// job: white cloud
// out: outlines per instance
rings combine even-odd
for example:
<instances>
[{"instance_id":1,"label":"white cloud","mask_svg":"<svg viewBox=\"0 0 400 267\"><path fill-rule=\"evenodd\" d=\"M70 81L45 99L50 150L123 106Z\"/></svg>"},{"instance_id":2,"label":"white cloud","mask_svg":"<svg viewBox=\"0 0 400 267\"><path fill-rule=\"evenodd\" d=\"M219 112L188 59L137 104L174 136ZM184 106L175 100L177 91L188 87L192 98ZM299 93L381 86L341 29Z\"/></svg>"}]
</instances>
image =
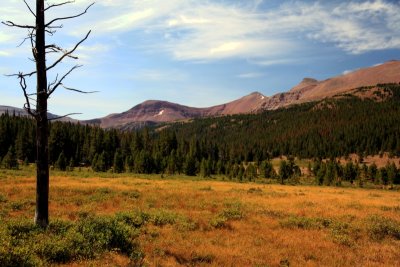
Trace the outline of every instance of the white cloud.
<instances>
[{"instance_id":1,"label":"white cloud","mask_svg":"<svg viewBox=\"0 0 400 267\"><path fill-rule=\"evenodd\" d=\"M261 77L265 74L257 72L256 72L252 72L248 73L243 73L238 75L237 77L239 78L246 79L250 79L254 78Z\"/></svg>"},{"instance_id":2,"label":"white cloud","mask_svg":"<svg viewBox=\"0 0 400 267\"><path fill-rule=\"evenodd\" d=\"M99 43L96 44L90 45L82 45L77 49L76 54L79 58L79 63L82 64L94 64L98 63L96 59L103 58L103 54L107 53L110 49L111 48L107 45Z\"/></svg>"},{"instance_id":3,"label":"white cloud","mask_svg":"<svg viewBox=\"0 0 400 267\"><path fill-rule=\"evenodd\" d=\"M187 75L181 71L177 70L170 70L150 69L144 69L135 71L133 75L130 75L130 78L134 80L147 81L166 81L164 82L173 81L182 81L186 79Z\"/></svg>"},{"instance_id":4,"label":"white cloud","mask_svg":"<svg viewBox=\"0 0 400 267\"><path fill-rule=\"evenodd\" d=\"M94 34L106 36L114 40L133 36L133 32L142 39L150 38L146 41L142 40L140 48L148 51L169 53L175 60L209 61L227 58L244 58L268 64L280 64L305 50L311 41L337 47L350 54L358 54L376 50L391 49L400 49L400 3L381 0L331 2L327 1L306 2L290 1L269 9L263 9L262 0L238 1L154 0L103 0L97 2L85 16L70 22L69 33L82 35L90 28L94 29ZM12 0L5 0L0 9L2 17L24 22L31 20L23 4ZM53 16L75 14L90 3L90 0L78 0L75 4L55 9ZM0 40L11 37L6 34L0 32ZM136 42L131 42L131 46L136 47Z\"/></svg>"}]
</instances>

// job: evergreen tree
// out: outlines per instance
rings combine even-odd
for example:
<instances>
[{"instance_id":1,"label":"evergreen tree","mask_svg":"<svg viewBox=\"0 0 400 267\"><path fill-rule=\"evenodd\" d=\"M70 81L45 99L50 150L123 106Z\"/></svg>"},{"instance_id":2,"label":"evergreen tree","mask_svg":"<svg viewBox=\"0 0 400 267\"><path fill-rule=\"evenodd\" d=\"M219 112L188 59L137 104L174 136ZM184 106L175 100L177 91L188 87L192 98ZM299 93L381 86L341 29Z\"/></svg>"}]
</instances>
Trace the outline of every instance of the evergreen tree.
<instances>
[{"instance_id":1,"label":"evergreen tree","mask_svg":"<svg viewBox=\"0 0 400 267\"><path fill-rule=\"evenodd\" d=\"M279 173L280 183L283 184L285 183L283 182L291 176L291 170L290 166L285 159L280 161L279 169Z\"/></svg>"},{"instance_id":2,"label":"evergreen tree","mask_svg":"<svg viewBox=\"0 0 400 267\"><path fill-rule=\"evenodd\" d=\"M343 170L343 178L347 181L349 181L352 185L357 176L358 175L356 166L350 161L351 162L347 162Z\"/></svg>"},{"instance_id":3,"label":"evergreen tree","mask_svg":"<svg viewBox=\"0 0 400 267\"><path fill-rule=\"evenodd\" d=\"M383 185L387 185L389 181L387 168L383 167L379 169L379 175L380 181Z\"/></svg>"},{"instance_id":4,"label":"evergreen tree","mask_svg":"<svg viewBox=\"0 0 400 267\"><path fill-rule=\"evenodd\" d=\"M187 155L184 166L184 173L189 176L195 176L196 174L196 161L194 157L190 155Z\"/></svg>"},{"instance_id":5,"label":"evergreen tree","mask_svg":"<svg viewBox=\"0 0 400 267\"><path fill-rule=\"evenodd\" d=\"M107 170L106 163L106 156L104 150L97 158L96 163L94 167L94 170L97 172L105 172Z\"/></svg>"},{"instance_id":6,"label":"evergreen tree","mask_svg":"<svg viewBox=\"0 0 400 267\"><path fill-rule=\"evenodd\" d=\"M61 152L59 155L59 156L55 164L55 167L60 170L62 171L66 171L67 166L67 162L65 157L64 152Z\"/></svg>"},{"instance_id":7,"label":"evergreen tree","mask_svg":"<svg viewBox=\"0 0 400 267\"><path fill-rule=\"evenodd\" d=\"M391 184L395 184L397 181L397 173L398 171L396 166L394 162L391 163L386 165L387 174L388 178L388 183Z\"/></svg>"},{"instance_id":8,"label":"evergreen tree","mask_svg":"<svg viewBox=\"0 0 400 267\"><path fill-rule=\"evenodd\" d=\"M133 170L133 165L134 165L132 156L130 155L126 157L125 160L125 170L128 172L132 172Z\"/></svg>"},{"instance_id":9,"label":"evergreen tree","mask_svg":"<svg viewBox=\"0 0 400 267\"><path fill-rule=\"evenodd\" d=\"M372 182L376 182L378 180L377 177L378 169L376 164L374 163L372 163L368 168L368 179L372 181Z\"/></svg>"},{"instance_id":10,"label":"evergreen tree","mask_svg":"<svg viewBox=\"0 0 400 267\"><path fill-rule=\"evenodd\" d=\"M243 177L244 177L245 170L242 164L240 164L238 168L237 179L238 177L239 181L243 181Z\"/></svg>"},{"instance_id":11,"label":"evergreen tree","mask_svg":"<svg viewBox=\"0 0 400 267\"><path fill-rule=\"evenodd\" d=\"M124 160L122 156L121 152L118 148L114 155L113 168L115 173L120 173L124 172Z\"/></svg>"},{"instance_id":12,"label":"evergreen tree","mask_svg":"<svg viewBox=\"0 0 400 267\"><path fill-rule=\"evenodd\" d=\"M253 163L250 163L247 167L245 173L246 178L250 181L252 181L257 178L257 170Z\"/></svg>"},{"instance_id":13,"label":"evergreen tree","mask_svg":"<svg viewBox=\"0 0 400 267\"><path fill-rule=\"evenodd\" d=\"M272 163L268 160L264 160L260 165L260 173L261 177L266 178L274 178L275 174L275 169L274 171Z\"/></svg>"},{"instance_id":14,"label":"evergreen tree","mask_svg":"<svg viewBox=\"0 0 400 267\"><path fill-rule=\"evenodd\" d=\"M75 162L73 157L71 157L69 163L68 169L69 171L73 171L75 167Z\"/></svg>"},{"instance_id":15,"label":"evergreen tree","mask_svg":"<svg viewBox=\"0 0 400 267\"><path fill-rule=\"evenodd\" d=\"M18 169L18 162L16 157L16 153L14 147L12 146L10 146L8 151L4 158L3 158L2 162L3 166L7 169Z\"/></svg>"}]
</instances>

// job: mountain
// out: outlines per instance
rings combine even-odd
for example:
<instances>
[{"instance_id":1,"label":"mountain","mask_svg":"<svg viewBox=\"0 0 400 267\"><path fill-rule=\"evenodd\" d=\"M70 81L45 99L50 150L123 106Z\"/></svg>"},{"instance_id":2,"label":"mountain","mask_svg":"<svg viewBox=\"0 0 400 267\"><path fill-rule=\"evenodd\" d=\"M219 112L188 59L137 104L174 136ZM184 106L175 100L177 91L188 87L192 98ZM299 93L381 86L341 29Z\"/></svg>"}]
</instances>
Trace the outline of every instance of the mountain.
<instances>
[{"instance_id":1,"label":"mountain","mask_svg":"<svg viewBox=\"0 0 400 267\"><path fill-rule=\"evenodd\" d=\"M202 117L207 117L251 113L255 113L264 110L271 110L296 104L329 98L339 94L350 93L353 89L365 86L372 86L385 83L396 83L400 82L400 61L393 60L388 62L371 67L357 70L335 77L321 81L311 78L305 78L297 85L287 92L276 94L270 97L265 96L258 92L252 93L239 99L225 104L204 108L195 108L165 101L152 100L146 101L138 105L123 113L109 115L103 118L87 121L86 123L97 124L104 128L118 127L126 129L142 127L144 125L152 125L157 123L179 121Z\"/></svg>"},{"instance_id":2,"label":"mountain","mask_svg":"<svg viewBox=\"0 0 400 267\"><path fill-rule=\"evenodd\" d=\"M8 106L4 106L0 105L0 115L7 113L11 115L15 114L17 116L30 116L24 109ZM73 119L69 117L58 118L61 116L50 113L48 113L48 118L51 120L67 122L78 122L78 120Z\"/></svg>"},{"instance_id":3,"label":"mountain","mask_svg":"<svg viewBox=\"0 0 400 267\"><path fill-rule=\"evenodd\" d=\"M354 89L365 86L370 86L387 83L400 83L400 61L388 61L388 62L371 67L357 70L336 77L321 81L309 78L306 78L299 84L286 93L277 94L267 99L263 105L263 109L274 109L290 105L318 100L349 92Z\"/></svg>"},{"instance_id":4,"label":"mountain","mask_svg":"<svg viewBox=\"0 0 400 267\"><path fill-rule=\"evenodd\" d=\"M254 112L260 109L265 101L266 97L260 93L256 92L234 101L221 105L205 108L195 108L165 101L149 100L135 106L126 112L115 114L111 114L103 118L87 121L87 123L98 124L103 128L110 128L114 127L123 128L137 128L140 126L146 125L146 123L157 123L179 121L202 117L206 117L228 115L248 113Z\"/></svg>"}]
</instances>

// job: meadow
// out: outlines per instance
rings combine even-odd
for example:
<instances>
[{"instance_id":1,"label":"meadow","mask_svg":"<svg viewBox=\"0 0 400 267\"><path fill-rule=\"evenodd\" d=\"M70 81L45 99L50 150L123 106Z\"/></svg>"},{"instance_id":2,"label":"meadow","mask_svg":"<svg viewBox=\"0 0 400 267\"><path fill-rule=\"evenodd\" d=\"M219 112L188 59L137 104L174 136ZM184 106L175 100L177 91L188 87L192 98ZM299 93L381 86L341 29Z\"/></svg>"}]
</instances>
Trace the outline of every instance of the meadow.
<instances>
[{"instance_id":1,"label":"meadow","mask_svg":"<svg viewBox=\"0 0 400 267\"><path fill-rule=\"evenodd\" d=\"M181 176L173 176L161 179L159 175L138 175L80 172L52 172L50 184L50 227L45 231L35 228L32 222L35 208L35 181L33 168L25 168L17 171L0 170L0 266L21 265L101 266L227 266L398 266L400 257L400 193L396 191L356 188L266 184L260 183L241 183L209 179L205 180Z\"/></svg>"}]
</instances>

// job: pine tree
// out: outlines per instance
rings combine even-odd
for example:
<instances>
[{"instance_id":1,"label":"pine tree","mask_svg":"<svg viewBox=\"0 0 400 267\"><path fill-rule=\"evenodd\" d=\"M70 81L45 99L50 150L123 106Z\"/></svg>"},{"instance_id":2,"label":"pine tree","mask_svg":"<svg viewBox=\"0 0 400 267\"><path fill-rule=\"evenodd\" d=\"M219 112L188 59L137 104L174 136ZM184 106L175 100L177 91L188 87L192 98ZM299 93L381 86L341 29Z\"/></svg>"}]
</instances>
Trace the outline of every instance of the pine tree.
<instances>
[{"instance_id":1,"label":"pine tree","mask_svg":"<svg viewBox=\"0 0 400 267\"><path fill-rule=\"evenodd\" d=\"M189 176L195 176L196 174L196 161L194 157L190 155L187 155L184 166L184 173Z\"/></svg>"},{"instance_id":2,"label":"pine tree","mask_svg":"<svg viewBox=\"0 0 400 267\"><path fill-rule=\"evenodd\" d=\"M69 171L73 171L75 166L75 162L73 157L71 157L69 163L68 169Z\"/></svg>"},{"instance_id":3,"label":"pine tree","mask_svg":"<svg viewBox=\"0 0 400 267\"><path fill-rule=\"evenodd\" d=\"M257 170L253 163L251 163L247 166L245 174L246 178L250 181L252 181L257 178Z\"/></svg>"},{"instance_id":4,"label":"pine tree","mask_svg":"<svg viewBox=\"0 0 400 267\"><path fill-rule=\"evenodd\" d=\"M4 158L3 158L2 162L3 166L7 169L18 169L18 162L16 157L16 153L14 147L12 146L10 146L8 151Z\"/></svg>"},{"instance_id":5,"label":"pine tree","mask_svg":"<svg viewBox=\"0 0 400 267\"><path fill-rule=\"evenodd\" d=\"M124 160L122 156L121 152L118 148L117 151L115 153L113 163L114 172L116 173L120 173L124 172Z\"/></svg>"},{"instance_id":6,"label":"pine tree","mask_svg":"<svg viewBox=\"0 0 400 267\"><path fill-rule=\"evenodd\" d=\"M55 164L55 167L60 170L62 171L66 171L67 165L66 159L64 153L65 152L61 152L59 155L59 156Z\"/></svg>"}]
</instances>

